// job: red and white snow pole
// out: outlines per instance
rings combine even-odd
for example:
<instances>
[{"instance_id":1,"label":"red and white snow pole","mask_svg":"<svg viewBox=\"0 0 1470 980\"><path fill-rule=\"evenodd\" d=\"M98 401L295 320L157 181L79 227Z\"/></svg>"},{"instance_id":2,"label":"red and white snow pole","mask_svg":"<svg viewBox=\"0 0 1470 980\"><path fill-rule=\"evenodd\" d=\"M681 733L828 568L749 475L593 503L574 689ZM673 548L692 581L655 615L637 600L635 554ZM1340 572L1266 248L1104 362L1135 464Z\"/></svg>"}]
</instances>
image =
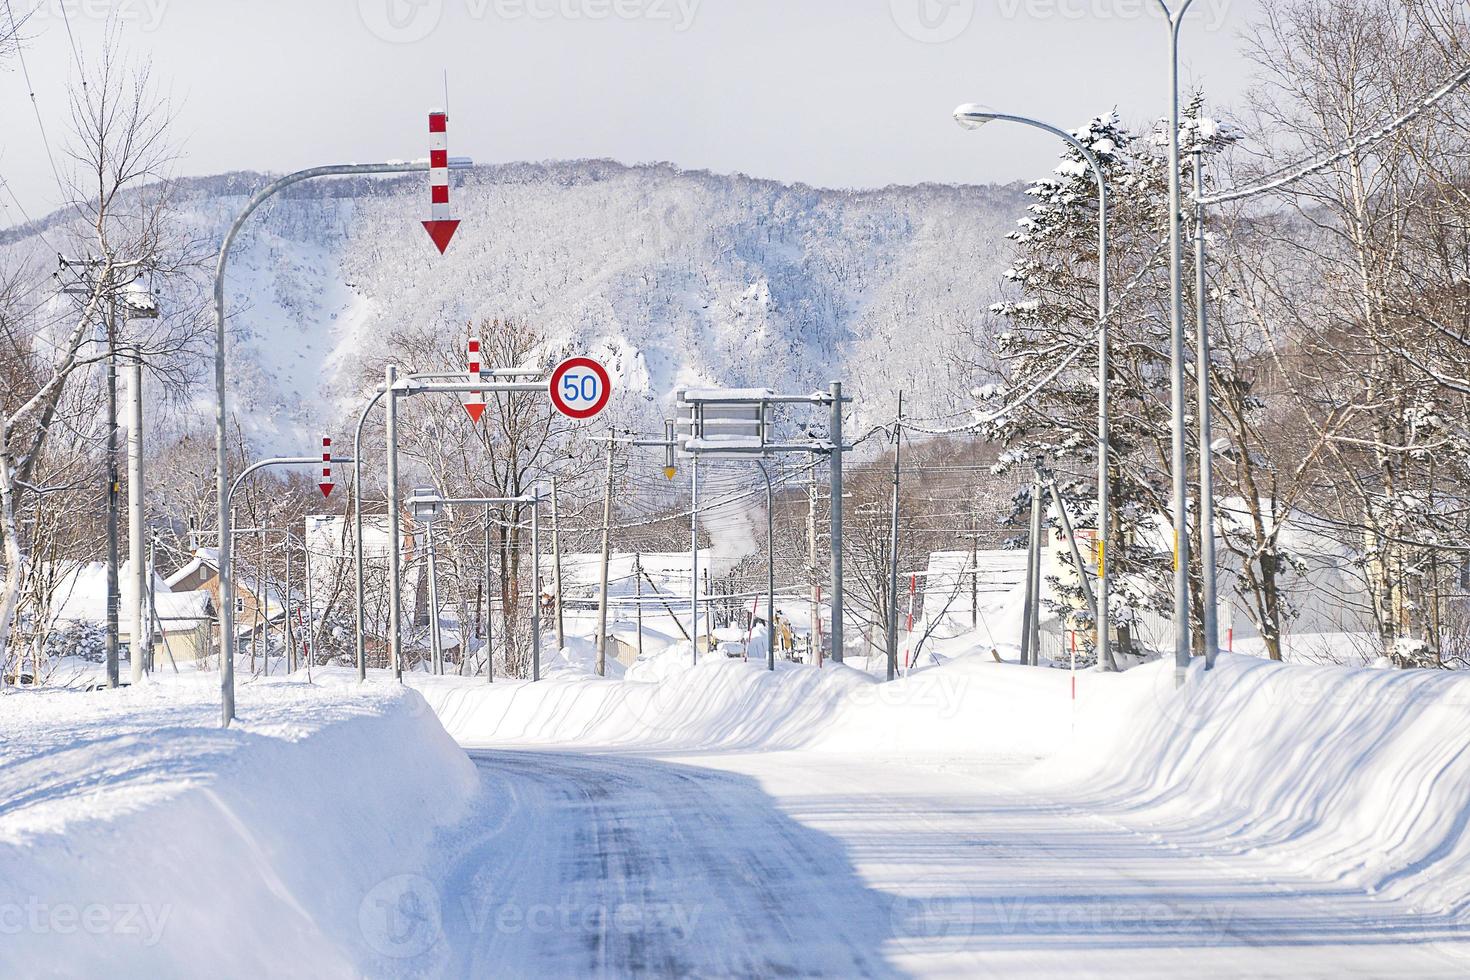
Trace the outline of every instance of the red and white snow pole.
<instances>
[{"instance_id":1,"label":"red and white snow pole","mask_svg":"<svg viewBox=\"0 0 1470 980\"><path fill-rule=\"evenodd\" d=\"M323 448L322 461L323 459L322 476L319 486L324 498L329 498L335 486L332 470L332 441L329 437L322 440Z\"/></svg>"},{"instance_id":2,"label":"red and white snow pole","mask_svg":"<svg viewBox=\"0 0 1470 980\"><path fill-rule=\"evenodd\" d=\"M447 113L441 110L432 110L429 115L431 195L431 219L422 223L441 254L445 253L460 223L451 217L449 194L449 168L447 142Z\"/></svg>"},{"instance_id":3,"label":"red and white snow pole","mask_svg":"<svg viewBox=\"0 0 1470 980\"><path fill-rule=\"evenodd\" d=\"M471 338L468 342L468 355L467 359L468 373L472 381L480 380L483 368L481 339ZM463 397L464 407L474 423L478 423L487 409L486 393L482 391L465 393Z\"/></svg>"}]
</instances>

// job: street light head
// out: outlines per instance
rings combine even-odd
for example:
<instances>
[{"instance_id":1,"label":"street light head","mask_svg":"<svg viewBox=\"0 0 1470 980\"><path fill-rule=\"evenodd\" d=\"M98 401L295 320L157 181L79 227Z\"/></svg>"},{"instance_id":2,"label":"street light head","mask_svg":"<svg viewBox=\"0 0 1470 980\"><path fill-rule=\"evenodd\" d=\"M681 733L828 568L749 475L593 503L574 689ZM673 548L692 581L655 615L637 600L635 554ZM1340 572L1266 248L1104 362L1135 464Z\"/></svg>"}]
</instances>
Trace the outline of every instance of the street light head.
<instances>
[{"instance_id":1,"label":"street light head","mask_svg":"<svg viewBox=\"0 0 1470 980\"><path fill-rule=\"evenodd\" d=\"M994 120L997 114L992 110L980 104L971 103L962 105L955 110L954 117L959 126L968 130L975 130Z\"/></svg>"}]
</instances>

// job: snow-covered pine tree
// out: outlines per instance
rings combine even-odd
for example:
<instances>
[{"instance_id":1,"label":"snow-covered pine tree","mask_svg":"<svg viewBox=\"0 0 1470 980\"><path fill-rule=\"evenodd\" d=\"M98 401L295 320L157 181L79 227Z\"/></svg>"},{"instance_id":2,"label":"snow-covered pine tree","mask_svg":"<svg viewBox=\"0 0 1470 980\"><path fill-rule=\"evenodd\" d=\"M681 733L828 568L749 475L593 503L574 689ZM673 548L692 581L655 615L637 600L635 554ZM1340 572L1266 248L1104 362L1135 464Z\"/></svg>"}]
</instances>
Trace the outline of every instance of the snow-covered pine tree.
<instances>
[{"instance_id":1,"label":"snow-covered pine tree","mask_svg":"<svg viewBox=\"0 0 1470 980\"><path fill-rule=\"evenodd\" d=\"M1111 555L1114 625L1125 649L1131 645L1130 627L1137 611L1167 612L1171 607L1169 316L1166 141L1162 130L1141 134L1127 129L1115 112L1097 118L1073 134L1094 153L1106 174L1110 196L1109 271L1113 306L1107 326L1113 344L1110 364L1112 475ZM992 369L1001 381L984 390L992 407L1020 404L988 427L989 434L1007 447L996 469L1003 473L1044 459L1056 475L1063 500L1077 528L1097 528L1097 190L1090 166L1069 146L1053 173L1032 183L1027 193L1036 200L1011 237L1019 251L1008 276L1023 296L991 308L1008 326L995 335ZM1211 154L1233 139L1223 128L1200 117L1201 99L1192 101L1181 129L1186 148L1199 138ZM1016 521L1031 503L1025 492L1016 496ZM1080 591L1061 597L1070 609L1082 607ZM1192 180L1188 155L1183 161L1185 186ZM1086 615L1075 614L1073 621L1091 628Z\"/></svg>"}]
</instances>

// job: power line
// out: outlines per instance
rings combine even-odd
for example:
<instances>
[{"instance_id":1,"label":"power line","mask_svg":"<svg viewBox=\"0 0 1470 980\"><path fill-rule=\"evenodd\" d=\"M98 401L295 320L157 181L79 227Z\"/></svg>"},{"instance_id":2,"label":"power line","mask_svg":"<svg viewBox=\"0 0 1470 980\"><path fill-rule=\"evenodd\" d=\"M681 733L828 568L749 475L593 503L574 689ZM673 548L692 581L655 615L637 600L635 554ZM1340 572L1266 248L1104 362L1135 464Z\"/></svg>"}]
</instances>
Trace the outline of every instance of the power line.
<instances>
[{"instance_id":1,"label":"power line","mask_svg":"<svg viewBox=\"0 0 1470 980\"><path fill-rule=\"evenodd\" d=\"M16 52L31 103L53 175L57 182L58 189L64 197L66 193L65 184L60 175L40 110L23 51L24 45L17 45ZM16 23L10 0L5 0L7 16L12 24Z\"/></svg>"}]
</instances>

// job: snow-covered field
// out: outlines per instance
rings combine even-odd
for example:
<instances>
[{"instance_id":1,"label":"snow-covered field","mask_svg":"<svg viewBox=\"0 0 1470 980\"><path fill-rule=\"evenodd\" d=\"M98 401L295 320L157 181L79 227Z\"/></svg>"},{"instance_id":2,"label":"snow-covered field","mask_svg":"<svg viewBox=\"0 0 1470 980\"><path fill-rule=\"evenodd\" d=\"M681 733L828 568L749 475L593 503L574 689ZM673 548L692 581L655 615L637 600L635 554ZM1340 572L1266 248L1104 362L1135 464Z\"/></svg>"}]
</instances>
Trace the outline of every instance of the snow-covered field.
<instances>
[{"instance_id":1,"label":"snow-covered field","mask_svg":"<svg viewBox=\"0 0 1470 980\"><path fill-rule=\"evenodd\" d=\"M1463 976L1470 972L1470 753L1465 750L1470 683L1450 674L1286 666L1232 656L1176 693L1172 669L1152 664L1120 676L1079 674L1075 703L1068 672L995 663L984 649L887 685L860 671L711 659L694 669L676 646L607 681L591 676L574 653L538 684L417 676L406 693L376 679L361 690L343 675L244 687L239 728L218 732L208 682L172 682L117 694L10 694L0 704L0 930L0 974L143 975L483 976L766 975ZM93 932L29 909L101 908ZM136 908L141 932L123 931L119 911Z\"/></svg>"}]
</instances>

